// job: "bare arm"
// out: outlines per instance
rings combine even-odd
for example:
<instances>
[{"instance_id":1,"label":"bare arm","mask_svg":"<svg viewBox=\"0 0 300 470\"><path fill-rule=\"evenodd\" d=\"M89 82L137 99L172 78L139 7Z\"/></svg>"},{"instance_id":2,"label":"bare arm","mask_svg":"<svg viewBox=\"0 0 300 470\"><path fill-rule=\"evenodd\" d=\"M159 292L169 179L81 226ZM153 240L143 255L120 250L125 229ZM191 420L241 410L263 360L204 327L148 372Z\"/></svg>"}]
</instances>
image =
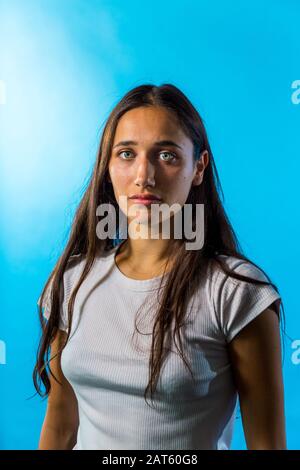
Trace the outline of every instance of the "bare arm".
<instances>
[{"instance_id":1,"label":"bare arm","mask_svg":"<svg viewBox=\"0 0 300 470\"><path fill-rule=\"evenodd\" d=\"M253 450L286 450L285 418L284 413L284 391L282 375L280 334L278 316L270 306L242 329L228 345L236 384L238 391L241 408L242 419L247 448Z\"/></svg>"},{"instance_id":2,"label":"bare arm","mask_svg":"<svg viewBox=\"0 0 300 470\"><path fill-rule=\"evenodd\" d=\"M47 408L40 436L39 445L38 450L70 450L75 446L77 433L79 422L77 400L73 389L63 374L60 364L61 353L54 359L50 361L50 366L52 371L55 376L62 384L57 383L50 373L51 390L48 399ZM65 331L59 330L51 346L51 357L56 353L61 344L63 339L66 335Z\"/></svg>"}]
</instances>

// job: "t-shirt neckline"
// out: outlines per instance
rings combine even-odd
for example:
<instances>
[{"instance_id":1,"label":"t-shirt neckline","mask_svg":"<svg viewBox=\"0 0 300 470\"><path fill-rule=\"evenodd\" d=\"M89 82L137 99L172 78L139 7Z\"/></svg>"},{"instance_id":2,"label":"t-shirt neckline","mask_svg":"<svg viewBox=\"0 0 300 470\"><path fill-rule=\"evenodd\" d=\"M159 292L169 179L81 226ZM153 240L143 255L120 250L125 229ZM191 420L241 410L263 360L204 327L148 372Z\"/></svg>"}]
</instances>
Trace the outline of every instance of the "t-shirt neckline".
<instances>
[{"instance_id":1,"label":"t-shirt neckline","mask_svg":"<svg viewBox=\"0 0 300 470\"><path fill-rule=\"evenodd\" d=\"M127 288L127 289L139 292L151 291L155 291L159 289L161 283L162 288L165 284L167 279L161 280L164 275L157 276L153 278L143 280L139 280L127 277L123 272L121 272L117 265L115 257L119 248L124 241L118 244L118 245L111 249L111 253L108 255L108 259L112 262L112 271L114 279ZM165 273L165 278L167 277L169 273Z\"/></svg>"}]
</instances>

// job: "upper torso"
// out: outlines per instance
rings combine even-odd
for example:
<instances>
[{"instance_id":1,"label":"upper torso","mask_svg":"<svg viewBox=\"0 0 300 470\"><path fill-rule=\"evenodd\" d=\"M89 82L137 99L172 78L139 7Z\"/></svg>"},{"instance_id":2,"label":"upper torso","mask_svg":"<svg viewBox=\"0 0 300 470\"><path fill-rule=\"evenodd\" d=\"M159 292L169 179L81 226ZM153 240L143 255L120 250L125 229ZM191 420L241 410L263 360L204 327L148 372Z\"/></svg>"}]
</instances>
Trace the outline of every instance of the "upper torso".
<instances>
[{"instance_id":1,"label":"upper torso","mask_svg":"<svg viewBox=\"0 0 300 470\"><path fill-rule=\"evenodd\" d=\"M75 300L71 335L61 357L62 370L74 389L78 402L80 422L75 449L228 449L231 441L237 398L237 392L234 382L227 348L226 327L230 338L241 326L244 321L238 309L236 318L226 311L225 297L216 296L221 287L217 274L212 272L201 284L197 293L191 301L183 336L183 347L195 377L194 381L174 346L163 364L158 384L154 410L144 401L144 393L149 377L149 356L154 315L158 305L157 295L160 278L141 280L130 279L116 267L115 258L116 247L103 258L98 258L78 292ZM84 261L79 258L78 263L65 274L65 288L68 293L78 280ZM133 337L137 310L140 309L138 328L143 333ZM269 289L261 306L274 299L277 295ZM254 305L253 315L257 314Z\"/></svg>"}]
</instances>

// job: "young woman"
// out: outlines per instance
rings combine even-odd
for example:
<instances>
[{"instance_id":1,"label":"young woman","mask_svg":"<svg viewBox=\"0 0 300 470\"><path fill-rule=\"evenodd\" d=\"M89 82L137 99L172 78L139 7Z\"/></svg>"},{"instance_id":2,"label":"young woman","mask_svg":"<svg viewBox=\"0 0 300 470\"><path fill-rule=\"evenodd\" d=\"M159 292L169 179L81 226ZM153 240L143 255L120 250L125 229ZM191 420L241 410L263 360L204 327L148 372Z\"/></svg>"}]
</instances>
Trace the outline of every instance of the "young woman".
<instances>
[{"instance_id":1,"label":"young woman","mask_svg":"<svg viewBox=\"0 0 300 470\"><path fill-rule=\"evenodd\" d=\"M33 376L35 386L40 396L48 396L47 410L40 437L39 449L229 449L238 399L240 404L247 449L286 449L283 382L281 369L280 318L281 298L276 287L262 269L243 255L221 202L217 189L221 188L212 153L201 117L186 96L175 86L168 84L157 86L146 84L130 90L111 112L104 129L96 162L89 184L75 215L69 239L39 298L39 313L43 332ZM155 225L151 209L178 203L183 216L187 206L193 207L185 227L204 234L202 246L188 250L186 231L179 237L175 236L175 212L166 217L171 226L169 238L162 236L162 218ZM105 203L116 211L116 230L113 236L99 236L100 215L97 208ZM152 224L158 236L134 236L134 230L144 233ZM195 209L197 204L204 206L204 217L200 226ZM122 214L128 234L123 237ZM40 380L47 392L42 394Z\"/></svg>"}]
</instances>

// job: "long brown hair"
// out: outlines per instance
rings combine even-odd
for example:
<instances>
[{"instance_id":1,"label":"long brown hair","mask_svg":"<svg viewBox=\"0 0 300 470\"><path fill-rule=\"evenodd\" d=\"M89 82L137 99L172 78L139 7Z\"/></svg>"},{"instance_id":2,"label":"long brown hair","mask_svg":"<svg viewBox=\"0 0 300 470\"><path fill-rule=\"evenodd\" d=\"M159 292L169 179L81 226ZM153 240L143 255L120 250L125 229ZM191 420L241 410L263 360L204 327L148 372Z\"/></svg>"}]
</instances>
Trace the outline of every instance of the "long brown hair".
<instances>
[{"instance_id":1,"label":"long brown hair","mask_svg":"<svg viewBox=\"0 0 300 470\"><path fill-rule=\"evenodd\" d=\"M145 400L149 391L152 398L155 391L167 348L165 348L166 338L172 336L182 359L193 375L184 353L180 329L184 322L188 302L197 290L201 278L206 272L208 265L219 266L227 275L236 279L262 285L271 284L278 293L278 288L261 268L268 281L253 279L230 270L220 255L233 256L249 262L258 267L243 254L236 236L223 207L219 193L224 197L216 167L203 122L198 112L185 95L173 84L164 84L160 86L145 84L136 87L128 92L118 103L111 112L104 127L96 161L87 188L77 209L72 224L68 241L45 285L40 298L39 316L42 330L33 377L34 385L40 396L48 396L51 386L47 371L49 350L58 328L60 312L60 287L63 282L63 274L71 260L70 256L81 254L85 256L85 264L78 283L73 289L68 302L68 334L65 342L60 351L64 348L70 336L73 312L74 301L80 286L92 267L95 257L114 247L114 241L109 238L102 240L97 237L96 230L97 222L96 209L99 204L106 203L113 204L118 214L118 204L115 198L112 186L108 179L108 165L117 124L122 115L132 109L143 106L161 106L174 113L187 136L192 140L194 147L194 162L196 162L203 151L208 150L209 162L205 170L203 181L199 186L191 186L186 204L204 204L204 244L200 250L186 250L183 242L172 254L174 261L163 290L163 296L156 313L153 326L151 350L149 361L149 380L144 394ZM51 283L50 297L51 313L48 322L44 320L42 305ZM41 389L41 380L45 388L45 395ZM284 317L284 310L281 302L280 306ZM196 222L193 218L193 230ZM171 331L172 322L175 328ZM177 337L179 349L176 343Z\"/></svg>"}]
</instances>

